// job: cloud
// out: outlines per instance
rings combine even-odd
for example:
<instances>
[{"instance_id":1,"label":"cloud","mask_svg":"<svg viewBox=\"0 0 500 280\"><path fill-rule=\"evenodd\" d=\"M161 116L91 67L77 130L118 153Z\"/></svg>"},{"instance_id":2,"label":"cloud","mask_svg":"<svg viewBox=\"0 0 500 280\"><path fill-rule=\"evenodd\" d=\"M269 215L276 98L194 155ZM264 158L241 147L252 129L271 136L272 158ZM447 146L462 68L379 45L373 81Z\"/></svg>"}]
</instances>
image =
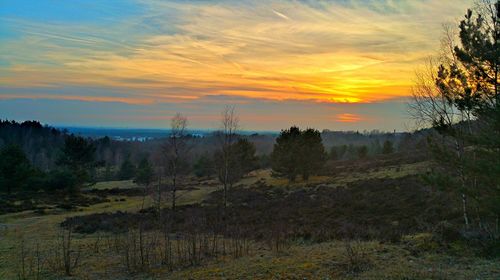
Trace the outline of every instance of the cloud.
<instances>
[{"instance_id":1,"label":"cloud","mask_svg":"<svg viewBox=\"0 0 500 280\"><path fill-rule=\"evenodd\" d=\"M337 114L335 119L337 122L350 123L358 122L362 120L362 118L361 116L356 114L343 113L341 114Z\"/></svg>"},{"instance_id":2,"label":"cloud","mask_svg":"<svg viewBox=\"0 0 500 280\"><path fill-rule=\"evenodd\" d=\"M39 98L117 101L134 104L187 103L200 102L211 96L241 96L264 101L271 100L283 102L294 100L316 103L365 103L387 101L409 95L415 67L425 58L438 49L442 23L459 18L472 3L468 0L445 0L400 1L380 0L358 1L289 1L281 0L259 1L255 0L233 1L127 1L126 5L103 14L104 6L98 2L78 2L63 9L69 15L76 15L70 20L59 15L55 21L51 17L17 16L15 12L0 14L0 26L16 36L0 36L0 95L4 98ZM39 7L38 14L50 14L48 10ZM80 10L86 13L79 20ZM268 115L273 112L261 112Z\"/></svg>"},{"instance_id":3,"label":"cloud","mask_svg":"<svg viewBox=\"0 0 500 280\"><path fill-rule=\"evenodd\" d=\"M32 98L23 96L19 98L0 99L0 109L4 118L20 120L35 119L54 125L72 125L95 126L124 127L151 127L160 128L168 126L168 120L177 112L181 112L189 118L190 126L194 128L219 128L220 114L226 103L234 104L241 121L241 128L251 130L278 130L295 125L302 127L314 127L320 129L343 130L370 130L374 128L390 131L394 129L401 130L405 129L404 124L407 119L401 118L401 112L405 110L406 104L400 100L392 100L381 103L319 103L313 100L286 100L280 101L232 96L207 96L191 101L187 100L181 103L167 102L148 104L122 102L118 100L86 100L82 98L67 99L42 97ZM346 122L345 116L350 116L352 120L356 116L361 116L357 122ZM342 115L345 119L331 118Z\"/></svg>"},{"instance_id":4,"label":"cloud","mask_svg":"<svg viewBox=\"0 0 500 280\"><path fill-rule=\"evenodd\" d=\"M290 20L290 18L283 14L277 11L273 10L272 11L273 13L282 18L286 20Z\"/></svg>"}]
</instances>

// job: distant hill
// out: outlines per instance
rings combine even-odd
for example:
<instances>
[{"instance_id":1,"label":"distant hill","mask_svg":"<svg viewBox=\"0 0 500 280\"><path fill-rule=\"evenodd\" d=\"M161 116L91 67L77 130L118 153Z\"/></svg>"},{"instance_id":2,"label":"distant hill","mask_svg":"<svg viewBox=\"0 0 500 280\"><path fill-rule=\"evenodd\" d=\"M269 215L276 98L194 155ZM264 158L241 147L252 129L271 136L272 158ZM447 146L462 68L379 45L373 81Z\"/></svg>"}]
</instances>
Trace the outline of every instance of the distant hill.
<instances>
[{"instance_id":1,"label":"distant hill","mask_svg":"<svg viewBox=\"0 0 500 280\"><path fill-rule=\"evenodd\" d=\"M161 147L165 141L161 138L167 137L171 131L167 129L113 128L85 127L53 127L44 125L37 121L28 121L20 122L5 120L0 120L0 148L6 145L17 144L22 148L31 162L41 170L48 170L52 169L63 145L65 135L73 134L92 139L96 148L96 158L110 166L118 166L128 157L134 162L139 162L144 156L161 158ZM334 131L324 130L321 134L325 148L330 151L333 146L344 152L348 151L343 158L354 158L357 153L357 147L366 146L369 155L379 154L385 141L391 141L395 150L410 150L421 142L425 133L382 132L375 130L370 132L344 131ZM189 129L191 148L191 161L195 161L200 155L212 154L217 147L218 141L214 130L202 129ZM272 151L275 140L279 133L274 131L240 131L241 135L246 138L256 146L257 155L269 155Z\"/></svg>"},{"instance_id":2,"label":"distant hill","mask_svg":"<svg viewBox=\"0 0 500 280\"><path fill-rule=\"evenodd\" d=\"M107 136L114 140L125 141L142 141L167 137L170 133L169 129L139 128L117 128L83 127L57 127L62 130L65 130L76 135L93 138L101 138ZM207 137L214 133L215 130L207 129L189 129L188 133L195 137ZM238 132L243 135L250 135L254 134L267 135L276 135L280 132L270 131L247 131L243 130Z\"/></svg>"}]
</instances>

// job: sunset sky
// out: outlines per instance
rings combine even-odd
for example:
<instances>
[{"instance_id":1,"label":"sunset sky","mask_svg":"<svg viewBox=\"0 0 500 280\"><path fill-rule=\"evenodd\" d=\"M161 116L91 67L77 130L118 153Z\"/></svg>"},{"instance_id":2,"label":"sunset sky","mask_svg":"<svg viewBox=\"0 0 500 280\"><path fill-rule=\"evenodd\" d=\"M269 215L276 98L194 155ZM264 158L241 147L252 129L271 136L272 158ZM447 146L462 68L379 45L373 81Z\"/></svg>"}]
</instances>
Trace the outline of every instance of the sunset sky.
<instances>
[{"instance_id":1,"label":"sunset sky","mask_svg":"<svg viewBox=\"0 0 500 280\"><path fill-rule=\"evenodd\" d=\"M223 1L195 0L191 1L101 0L58 1L38 0L0 0L0 118L17 120L34 119L53 125L152 128L168 127L168 120L176 111L185 114L193 128L217 128L217 122L225 105L234 105L240 116L242 128L252 130L277 130L294 124L322 129L343 130L359 129L404 130L411 128L405 105L417 70L429 56L438 53L443 23L456 23L472 4L473 0L375 0L355 1L343 0L305 1L255 0Z\"/></svg>"}]
</instances>

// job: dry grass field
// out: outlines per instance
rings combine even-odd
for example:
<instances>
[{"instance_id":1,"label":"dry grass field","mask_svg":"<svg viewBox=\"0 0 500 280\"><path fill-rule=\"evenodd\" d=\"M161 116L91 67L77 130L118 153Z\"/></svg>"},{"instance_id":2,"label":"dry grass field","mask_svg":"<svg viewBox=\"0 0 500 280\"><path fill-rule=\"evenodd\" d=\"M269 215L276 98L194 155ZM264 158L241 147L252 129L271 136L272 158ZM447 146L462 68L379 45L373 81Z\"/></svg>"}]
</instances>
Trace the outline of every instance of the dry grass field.
<instances>
[{"instance_id":1,"label":"dry grass field","mask_svg":"<svg viewBox=\"0 0 500 280\"><path fill-rule=\"evenodd\" d=\"M276 251L260 241L252 241L247 254L237 257L221 255L203 260L195 265L187 265L172 270L162 267L153 267L143 272L127 273L122 256L111 249L115 235L108 232L98 232L87 234L74 233L72 243L73 253L78 252L78 261L69 278L51 263L61 248L61 223L68 217L119 211L135 213L141 209L143 204L143 196L107 196L108 201L70 210L65 210L52 207L43 212L29 211L0 215L0 279L58 279L500 279L500 267L497 261L478 257L472 253L464 253L463 248L448 248L445 252L438 247L421 246L427 241L409 236L410 242L391 243L376 241L339 241L317 242L297 239L289 242L284 249ZM290 184L285 180L272 177L270 170L257 170L242 180L235 188L251 189L259 184L278 189L297 190L318 186L335 188L372 179L396 179L423 172L428 166L427 161L368 169L364 171L341 172L333 176L316 176L305 182L300 181ZM192 180L188 189L179 193L179 205L191 205L203 202L215 191L221 188L212 180ZM139 188L131 181L100 182L91 188L100 190ZM153 206L152 196L146 196L144 202L146 207ZM38 273L37 266L44 267ZM168 200L164 206L168 208Z\"/></svg>"}]
</instances>

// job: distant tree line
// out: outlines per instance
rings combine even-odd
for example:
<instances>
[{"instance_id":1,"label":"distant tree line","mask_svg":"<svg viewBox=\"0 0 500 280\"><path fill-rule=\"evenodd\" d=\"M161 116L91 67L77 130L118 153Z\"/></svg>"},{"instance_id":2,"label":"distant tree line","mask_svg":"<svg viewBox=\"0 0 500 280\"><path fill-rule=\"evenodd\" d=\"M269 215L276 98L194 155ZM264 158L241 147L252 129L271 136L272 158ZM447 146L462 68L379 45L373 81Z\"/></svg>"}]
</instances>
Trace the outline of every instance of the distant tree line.
<instances>
[{"instance_id":1,"label":"distant tree line","mask_svg":"<svg viewBox=\"0 0 500 280\"><path fill-rule=\"evenodd\" d=\"M56 166L49 171L43 171L33 165L28 159L25 153L19 145L13 144L7 145L0 149L0 190L9 193L23 191L36 191L43 190L51 192L54 191L66 191L72 193L76 193L84 183L91 182L91 175L92 171L98 164L95 159L95 147L92 142L84 138L72 135L68 135L64 134L64 144L58 155L56 162Z\"/></svg>"},{"instance_id":2,"label":"distant tree line","mask_svg":"<svg viewBox=\"0 0 500 280\"><path fill-rule=\"evenodd\" d=\"M378 139L371 143L371 145L362 145L356 146L352 144L346 145L337 146L333 146L330 150L329 157L332 160L345 160L362 159L366 158L370 156L374 156L384 154L391 154L397 151L392 141L390 140L385 140L381 146L380 142L379 143Z\"/></svg>"},{"instance_id":3,"label":"distant tree line","mask_svg":"<svg viewBox=\"0 0 500 280\"><path fill-rule=\"evenodd\" d=\"M170 189L172 196L176 192L178 179L190 174L200 177L217 177L228 189L247 173L258 168L273 168L273 176L281 176L293 181L300 175L304 181L312 175L318 174L327 160L337 160L360 159L381 154L389 154L396 151L390 135L386 133L376 134L372 133L362 134L355 132L342 133L310 129L302 130L296 127L284 130L276 137L253 135L241 135L237 133L237 122L234 114L233 129L222 129L204 138L198 138L188 134L183 122L185 117L179 114L172 120L171 135L161 139L156 139L144 142L118 141L106 137L94 139L77 136L33 121L18 123L14 121L0 121L0 147L3 156L0 160L2 189L9 192L23 190L69 190L76 192L82 185L100 181L121 180L133 180L138 176L143 178L146 163L158 184L165 184L161 178L170 178L177 183L171 183ZM328 154L323 144L325 138L331 139L332 134L342 137L357 139L355 143L364 143L370 139L371 145L346 145L332 146ZM262 153L270 139L276 143L269 154ZM412 137L394 138L402 148ZM381 145L379 139L386 139ZM261 155L257 150L261 146Z\"/></svg>"}]
</instances>

